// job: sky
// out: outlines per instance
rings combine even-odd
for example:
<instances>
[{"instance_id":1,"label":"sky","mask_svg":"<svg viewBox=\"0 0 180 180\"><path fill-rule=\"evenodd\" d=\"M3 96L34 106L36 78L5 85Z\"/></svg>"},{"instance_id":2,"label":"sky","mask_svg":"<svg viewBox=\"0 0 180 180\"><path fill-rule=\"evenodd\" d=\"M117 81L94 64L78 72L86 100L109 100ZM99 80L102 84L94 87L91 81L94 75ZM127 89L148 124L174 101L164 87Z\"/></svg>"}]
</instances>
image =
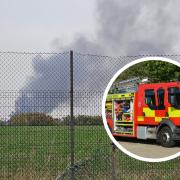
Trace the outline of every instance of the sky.
<instances>
[{"instance_id":1,"label":"sky","mask_svg":"<svg viewBox=\"0 0 180 180\"><path fill-rule=\"evenodd\" d=\"M92 35L95 30L95 0L86 1L82 0L75 0L77 1L69 0L0 0L0 51L15 51L42 52L46 52L57 51L56 46L60 44L66 44L72 41L73 37L77 34L81 33L88 35Z\"/></svg>"},{"instance_id":2,"label":"sky","mask_svg":"<svg viewBox=\"0 0 180 180\"><path fill-rule=\"evenodd\" d=\"M88 1L78 0L35 0L0 0L1 4L0 9L0 51L37 52L63 52L72 49L77 52L88 54L96 54L114 56L161 55L175 55L179 54L180 40L180 12L179 8L180 4L179 0L170 1L168 0L107 0L92 0ZM24 96L24 92L35 89L42 90L49 88L59 90L69 87L69 81L64 77L69 61L65 61L64 55L45 55L45 56L34 54L0 54L1 65L0 68L0 90L8 91L9 90L16 90L17 94L13 97L0 102L0 108L3 108L3 104L13 109L7 109L6 116L15 109L25 112L24 105L31 107L36 106L39 102L39 110L42 111L40 105L44 103L44 99L37 99L36 95L30 98L31 95ZM78 89L82 89L85 87L95 90L103 91L108 83L110 76L114 74L126 63L133 60L128 58L118 60L111 58L109 60L96 56L81 56L76 63L76 69L75 78L79 80ZM55 109L59 109L58 105L64 103L66 99L57 99L46 112L51 112Z\"/></svg>"},{"instance_id":3,"label":"sky","mask_svg":"<svg viewBox=\"0 0 180 180\"><path fill-rule=\"evenodd\" d=\"M125 0L92 0L88 1L78 0L37 0L0 0L0 51L15 51L38 52L60 52L72 49L85 53L109 55L126 55L149 54L179 54L180 38L179 30L180 28L180 13L179 8L180 2L177 0L172 1L166 0L132 0L123 1Z\"/></svg>"},{"instance_id":4,"label":"sky","mask_svg":"<svg viewBox=\"0 0 180 180\"><path fill-rule=\"evenodd\" d=\"M96 27L95 18L96 20L95 5L95 0L86 1L82 0L37 0L0 0L0 51L27 52L60 52L65 50L60 48L72 42L75 36L79 34L88 37L93 36ZM14 111L16 99L22 94L19 91L26 88L32 82L30 81L36 82L40 73L36 70L37 64L33 65L35 56L27 55L27 56L11 54L1 54L0 57L1 62L0 71L0 99L1 97L0 106L0 118L3 117L8 118L10 114ZM57 72L59 71L56 60L52 62L49 60L53 70L57 66L56 74L60 76ZM47 69L43 73L49 72L52 76L52 71ZM43 85L40 83L41 88L47 83L46 81ZM44 67L43 61L40 66Z\"/></svg>"}]
</instances>

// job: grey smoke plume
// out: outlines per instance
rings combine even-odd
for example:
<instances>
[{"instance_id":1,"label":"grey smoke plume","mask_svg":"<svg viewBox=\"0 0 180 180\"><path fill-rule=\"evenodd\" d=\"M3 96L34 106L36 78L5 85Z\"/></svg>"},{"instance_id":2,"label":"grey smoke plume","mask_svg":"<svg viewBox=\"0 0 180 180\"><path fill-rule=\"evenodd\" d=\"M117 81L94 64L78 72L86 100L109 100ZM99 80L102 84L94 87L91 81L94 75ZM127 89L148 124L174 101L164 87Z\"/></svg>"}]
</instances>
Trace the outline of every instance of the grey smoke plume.
<instances>
[{"instance_id":1,"label":"grey smoke plume","mask_svg":"<svg viewBox=\"0 0 180 180\"><path fill-rule=\"evenodd\" d=\"M32 61L33 69L35 74L26 84L23 89L21 89L20 95L16 101L15 103L16 109L15 108L16 113L23 112L52 112L55 106L56 108L60 103L64 103L69 95L68 88L70 83L69 74L70 73L69 66L69 61L68 56L65 52L64 54L56 54L49 56L51 57L43 58L43 57L39 55L35 57Z\"/></svg>"},{"instance_id":2,"label":"grey smoke plume","mask_svg":"<svg viewBox=\"0 0 180 180\"><path fill-rule=\"evenodd\" d=\"M180 13L179 8L180 2L176 0L175 1L161 0L157 1L153 0L149 0L145 1L141 0L126 1L120 0L97 0L97 6L96 11L98 19L97 20L97 25L98 29L97 31L95 40L92 41L87 38L89 37L80 36L73 41L69 46L64 48L68 48L70 47L78 51L86 53L88 52L93 53L99 53L105 55L126 55L149 54L161 54L174 53L177 49L179 42L180 37L178 32L180 28Z\"/></svg>"},{"instance_id":3,"label":"grey smoke plume","mask_svg":"<svg viewBox=\"0 0 180 180\"><path fill-rule=\"evenodd\" d=\"M173 54L178 50L180 37L179 31L180 27L180 13L179 8L180 2L176 0L175 1L163 0L156 1L154 0L149 0L145 1L141 0L126 1L122 0L98 0L96 9L97 17L97 31L93 41L84 35L80 35L73 40L68 46L58 46L57 49L66 50L72 49L77 52L95 54L111 55L115 56L120 55L130 55L149 54L154 55ZM33 60L33 65L36 76L30 80L22 90L22 95L17 99L16 102L16 112L30 111L52 112L54 108L66 103L69 96L65 95L60 98L60 95L54 98L53 102L42 98L37 98L36 94L23 95L27 90L43 90L41 91L49 90L49 92L56 91L68 91L69 83L69 62L68 58L63 59L60 55L54 55L43 60L40 56ZM131 60L124 62L117 59L112 63L111 59L106 59L103 63L103 58L98 58L91 56L85 56L81 58L77 54L75 57L75 90L78 91L85 89L89 91L94 90L103 92L111 77L124 64ZM78 101L79 106L86 103L90 105L95 103L89 99L96 99L96 95L93 95L94 98L89 97ZM101 97L99 96L98 102L101 103ZM51 93L45 97L51 96ZM26 109L23 107L29 107Z\"/></svg>"}]
</instances>

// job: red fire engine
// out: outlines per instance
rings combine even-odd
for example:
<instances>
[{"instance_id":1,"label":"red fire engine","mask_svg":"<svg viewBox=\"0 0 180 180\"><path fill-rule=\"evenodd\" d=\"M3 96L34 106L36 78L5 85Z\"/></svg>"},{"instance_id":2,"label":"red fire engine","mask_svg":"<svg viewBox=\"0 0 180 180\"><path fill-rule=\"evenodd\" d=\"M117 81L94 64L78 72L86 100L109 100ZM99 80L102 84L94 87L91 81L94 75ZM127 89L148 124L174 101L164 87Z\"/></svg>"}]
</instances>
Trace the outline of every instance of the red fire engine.
<instances>
[{"instance_id":1,"label":"red fire engine","mask_svg":"<svg viewBox=\"0 0 180 180\"><path fill-rule=\"evenodd\" d=\"M120 136L129 137L140 139L156 139L158 143L165 147L171 147L175 145L176 141L180 140L180 81L175 82L161 83L139 83L138 85L136 81L136 86L126 86L123 84L129 84L128 80L119 83L119 88L113 86L110 91L106 99L106 117L108 125L114 137ZM131 80L132 82L138 78Z\"/></svg>"}]
</instances>

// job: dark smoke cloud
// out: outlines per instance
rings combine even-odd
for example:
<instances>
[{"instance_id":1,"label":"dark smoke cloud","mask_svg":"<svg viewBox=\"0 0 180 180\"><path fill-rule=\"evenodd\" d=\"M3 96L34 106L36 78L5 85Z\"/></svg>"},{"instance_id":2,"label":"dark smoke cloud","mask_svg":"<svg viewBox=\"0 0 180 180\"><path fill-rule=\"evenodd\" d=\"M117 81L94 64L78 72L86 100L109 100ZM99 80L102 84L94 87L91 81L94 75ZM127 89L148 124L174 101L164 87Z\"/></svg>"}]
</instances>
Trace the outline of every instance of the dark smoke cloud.
<instances>
[{"instance_id":1,"label":"dark smoke cloud","mask_svg":"<svg viewBox=\"0 0 180 180\"><path fill-rule=\"evenodd\" d=\"M40 55L36 56L32 61L32 62L34 73L33 77L27 82L23 89L21 89L20 95L17 99L15 103L16 109L15 107L15 111L16 113L23 112L52 112L54 108L61 104L65 102L69 96L69 90L68 92L70 81L69 58L68 53L63 53L65 54L58 54L50 55L50 57L44 58Z\"/></svg>"},{"instance_id":2,"label":"dark smoke cloud","mask_svg":"<svg viewBox=\"0 0 180 180\"><path fill-rule=\"evenodd\" d=\"M64 54L50 55L50 57L44 58L41 56L36 56L32 61L34 73L33 77L31 78L21 90L19 96L16 100L15 105L15 113L28 112L44 112L49 113L53 112L54 108L61 107L70 107L70 97L69 93L70 89L70 56L68 52ZM74 99L75 111L79 113L90 112L86 109L92 109L93 105L95 109L92 113L96 113L100 110L92 104L96 103L100 103L102 94L106 86L108 81L116 70L121 66L122 61L117 58L103 57L99 57L91 55L82 55L74 52ZM109 61L111 64L111 69L109 69ZM118 64L119 62L119 66L115 66ZM85 110L82 110L84 106ZM107 73L107 68L109 70Z\"/></svg>"},{"instance_id":3,"label":"dark smoke cloud","mask_svg":"<svg viewBox=\"0 0 180 180\"><path fill-rule=\"evenodd\" d=\"M127 1L121 0L98 0L96 11L98 17L97 20L97 30L95 38L93 40L83 35L78 35L68 46L59 46L59 43L55 43L58 49L67 51L67 50L72 49L78 52L85 53L109 55L129 55L150 54L154 55L167 54L171 54L175 53L178 46L180 37L179 33L180 25L180 13L179 8L180 2L176 0L175 1L161 0L157 1L153 0L144 1L140 0ZM45 59L40 56L36 57L33 61L33 67L36 75L30 80L22 90L22 94L16 101L16 112L27 111L31 111L52 112L54 108L68 102L68 97L61 98L58 95L53 102L49 102L47 99L39 98L35 95L28 95L32 97L24 97L23 93L28 90L55 91L68 91L69 85L69 63L69 59L59 55L54 55ZM93 56L84 56L80 58L77 54L75 57L75 90L78 91L89 90L103 91L112 75L132 58L125 62L118 60L112 63L111 59L102 60ZM82 104L86 104L93 105L95 98L100 103L102 98L92 94L92 98L85 98L78 101L78 103L82 111ZM77 112L79 110L77 104ZM59 40L56 37L56 42ZM23 107L30 107L26 109ZM51 96L51 92L48 96ZM99 107L95 109L100 109Z\"/></svg>"},{"instance_id":4,"label":"dark smoke cloud","mask_svg":"<svg viewBox=\"0 0 180 180\"><path fill-rule=\"evenodd\" d=\"M161 0L157 1L151 0L144 1L140 0L127 1L121 0L98 0L96 10L98 19L97 20L97 31L95 39L91 40L83 35L78 37L69 45L65 47L57 47L57 49L67 49L72 48L78 51L86 53L88 52L109 55L126 55L149 54L161 54L174 53L174 52L179 44L180 43L176 40L179 39L180 19L180 12L178 8L180 4L180 2L176 0L176 1Z\"/></svg>"}]
</instances>

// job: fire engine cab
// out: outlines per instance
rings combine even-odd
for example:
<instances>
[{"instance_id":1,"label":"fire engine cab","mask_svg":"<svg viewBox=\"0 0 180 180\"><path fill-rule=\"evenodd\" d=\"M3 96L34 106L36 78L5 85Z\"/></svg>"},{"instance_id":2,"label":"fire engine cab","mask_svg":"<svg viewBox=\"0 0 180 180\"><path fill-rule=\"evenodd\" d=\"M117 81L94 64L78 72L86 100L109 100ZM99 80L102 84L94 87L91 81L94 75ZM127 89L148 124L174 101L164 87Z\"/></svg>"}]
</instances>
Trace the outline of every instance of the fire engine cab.
<instances>
[{"instance_id":1,"label":"fire engine cab","mask_svg":"<svg viewBox=\"0 0 180 180\"><path fill-rule=\"evenodd\" d=\"M180 140L180 81L175 82L161 83L137 83L139 78L134 78L134 79L123 81L118 84L113 85L109 92L108 96L107 94L105 109L106 107L106 117L108 125L114 137L121 136L134 138L141 139L156 139L158 143L165 147L171 147L175 145L176 141Z\"/></svg>"}]
</instances>

